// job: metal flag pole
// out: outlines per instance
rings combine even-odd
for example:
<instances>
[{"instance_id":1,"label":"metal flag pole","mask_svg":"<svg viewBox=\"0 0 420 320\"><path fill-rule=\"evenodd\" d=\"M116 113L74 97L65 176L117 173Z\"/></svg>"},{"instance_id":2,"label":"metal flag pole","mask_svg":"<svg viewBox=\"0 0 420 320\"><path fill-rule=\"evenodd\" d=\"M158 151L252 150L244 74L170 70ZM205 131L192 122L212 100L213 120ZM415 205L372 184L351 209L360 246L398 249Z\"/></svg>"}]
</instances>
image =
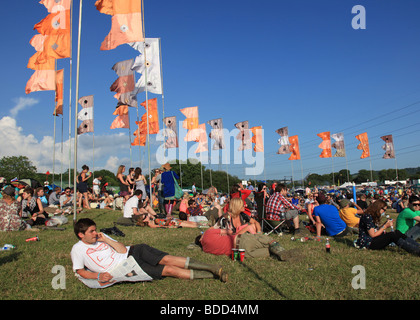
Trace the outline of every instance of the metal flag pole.
<instances>
[{"instance_id":1,"label":"metal flag pole","mask_svg":"<svg viewBox=\"0 0 420 320\"><path fill-rule=\"evenodd\" d=\"M78 107L77 102L79 99L79 86L80 64L80 51L82 24L82 10L83 0L80 0L79 15L78 38L77 58L76 77L76 97L75 102L76 100L75 113L75 127L74 150L74 162L73 185L73 201L74 219L74 223L77 218L77 144L78 136L77 132L78 124Z\"/></svg>"},{"instance_id":2,"label":"metal flag pole","mask_svg":"<svg viewBox=\"0 0 420 320\"><path fill-rule=\"evenodd\" d=\"M70 188L71 182L71 132L72 132L71 128L72 124L71 120L72 118L71 114L72 98L72 49L73 19L73 1L71 1L70 20L70 27L71 25L70 32L70 68L69 73L70 71L69 86L69 125L68 132L69 130L69 135L68 164L68 185Z\"/></svg>"},{"instance_id":3,"label":"metal flag pole","mask_svg":"<svg viewBox=\"0 0 420 320\"><path fill-rule=\"evenodd\" d=\"M143 33L143 37L144 39L143 44L144 54L145 76L145 88L146 104L147 126L147 138L148 160L148 164L149 182L148 180L149 188L149 192L150 196L149 198L150 202L150 206L153 207L151 179L152 179L151 175L150 156L150 144L149 115L148 94L148 83L147 76L148 72L147 67L146 46L145 28L144 15L144 1L142 0L142 13Z\"/></svg>"}]
</instances>

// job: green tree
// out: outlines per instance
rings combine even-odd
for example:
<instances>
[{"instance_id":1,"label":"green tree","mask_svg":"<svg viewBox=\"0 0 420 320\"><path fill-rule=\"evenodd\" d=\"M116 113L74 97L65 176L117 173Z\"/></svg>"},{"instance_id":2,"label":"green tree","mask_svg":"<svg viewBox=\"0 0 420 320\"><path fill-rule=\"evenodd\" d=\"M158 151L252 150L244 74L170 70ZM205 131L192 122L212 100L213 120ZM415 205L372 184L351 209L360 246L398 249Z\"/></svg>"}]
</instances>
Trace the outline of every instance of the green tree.
<instances>
[{"instance_id":1,"label":"green tree","mask_svg":"<svg viewBox=\"0 0 420 320\"><path fill-rule=\"evenodd\" d=\"M32 163L26 156L12 156L8 157L6 156L0 159L0 176L5 177L8 181L16 177L19 179L30 178L37 179L37 169Z\"/></svg>"}]
</instances>

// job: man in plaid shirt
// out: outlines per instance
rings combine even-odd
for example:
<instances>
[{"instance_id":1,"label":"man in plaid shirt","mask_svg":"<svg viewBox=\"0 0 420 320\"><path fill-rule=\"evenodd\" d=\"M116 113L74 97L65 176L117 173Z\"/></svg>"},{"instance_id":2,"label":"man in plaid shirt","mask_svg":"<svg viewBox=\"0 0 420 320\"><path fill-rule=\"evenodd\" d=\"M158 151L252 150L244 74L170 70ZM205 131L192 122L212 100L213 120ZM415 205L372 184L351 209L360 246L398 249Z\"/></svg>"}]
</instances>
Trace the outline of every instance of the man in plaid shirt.
<instances>
[{"instance_id":1,"label":"man in plaid shirt","mask_svg":"<svg viewBox=\"0 0 420 320\"><path fill-rule=\"evenodd\" d=\"M266 207L266 214L265 218L269 221L270 224L275 225L276 221L287 220L292 220L295 228L295 233L299 233L299 218L298 214L300 209L296 206L289 202L285 197L287 194L287 187L283 184L278 184L275 189L275 191L270 197L267 202ZM273 223L270 222L273 221Z\"/></svg>"}]
</instances>

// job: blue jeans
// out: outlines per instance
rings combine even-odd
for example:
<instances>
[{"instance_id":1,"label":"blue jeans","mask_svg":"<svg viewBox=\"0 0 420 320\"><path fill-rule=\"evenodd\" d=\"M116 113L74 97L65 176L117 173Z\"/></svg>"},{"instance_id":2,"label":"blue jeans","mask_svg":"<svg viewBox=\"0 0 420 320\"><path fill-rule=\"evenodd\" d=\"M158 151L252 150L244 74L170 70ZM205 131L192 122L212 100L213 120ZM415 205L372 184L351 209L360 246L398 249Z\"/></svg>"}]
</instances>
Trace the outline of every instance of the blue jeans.
<instances>
[{"instance_id":1,"label":"blue jeans","mask_svg":"<svg viewBox=\"0 0 420 320\"><path fill-rule=\"evenodd\" d=\"M418 223L406 232L406 236L412 238L413 240L417 240L420 236L420 223Z\"/></svg>"}]
</instances>

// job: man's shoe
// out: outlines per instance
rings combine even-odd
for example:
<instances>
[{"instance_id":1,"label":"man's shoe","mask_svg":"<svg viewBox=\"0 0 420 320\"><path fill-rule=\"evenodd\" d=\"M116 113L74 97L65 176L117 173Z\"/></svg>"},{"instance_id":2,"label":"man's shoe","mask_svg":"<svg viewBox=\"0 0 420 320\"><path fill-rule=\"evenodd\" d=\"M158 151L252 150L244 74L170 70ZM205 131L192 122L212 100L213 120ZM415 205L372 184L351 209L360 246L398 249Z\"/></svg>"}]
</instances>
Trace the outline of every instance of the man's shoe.
<instances>
[{"instance_id":1,"label":"man's shoe","mask_svg":"<svg viewBox=\"0 0 420 320\"><path fill-rule=\"evenodd\" d=\"M284 254L285 249L282 247L281 247L279 243L275 242L274 242L269 245L269 252L277 257L279 260L284 261L285 261L284 257L282 257L283 252Z\"/></svg>"}]
</instances>

